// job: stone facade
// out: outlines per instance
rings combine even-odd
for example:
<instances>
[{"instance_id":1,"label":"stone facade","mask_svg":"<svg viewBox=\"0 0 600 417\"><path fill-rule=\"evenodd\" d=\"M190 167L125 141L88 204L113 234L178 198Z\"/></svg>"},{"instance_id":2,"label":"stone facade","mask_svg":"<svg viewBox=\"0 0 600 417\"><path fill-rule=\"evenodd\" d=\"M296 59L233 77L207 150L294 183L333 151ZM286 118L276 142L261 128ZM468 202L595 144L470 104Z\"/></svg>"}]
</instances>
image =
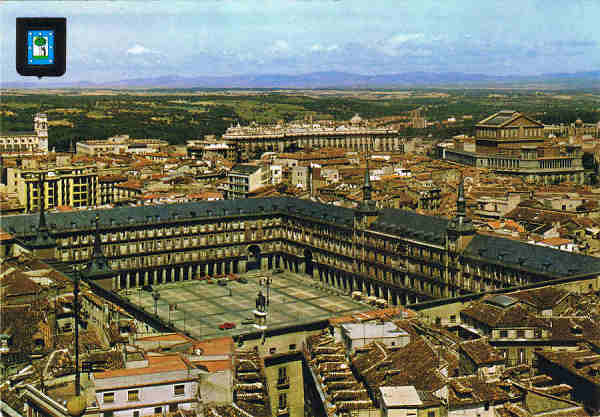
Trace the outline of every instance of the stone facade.
<instances>
[{"instance_id":1,"label":"stone facade","mask_svg":"<svg viewBox=\"0 0 600 417\"><path fill-rule=\"evenodd\" d=\"M530 183L551 184L559 182L568 181L580 184L584 183L583 153L581 145L571 143L561 144L549 142L544 136L544 125L520 113L511 111L501 111L483 120L476 125L475 144L456 141L451 144L446 143L438 145L438 156L443 159L461 164L490 169L504 175L510 175L522 177L524 181Z\"/></svg>"},{"instance_id":2,"label":"stone facade","mask_svg":"<svg viewBox=\"0 0 600 417\"><path fill-rule=\"evenodd\" d=\"M48 122L46 113L37 113L33 119L34 130L30 132L0 132L0 153L8 155L31 155L35 153L48 153Z\"/></svg>"},{"instance_id":3,"label":"stone facade","mask_svg":"<svg viewBox=\"0 0 600 417\"><path fill-rule=\"evenodd\" d=\"M349 126L325 127L318 124L309 124L271 125L261 126L255 125L230 127L222 137L224 141L236 144L242 160L246 160L258 152L264 152L268 151L283 152L287 149L294 148L323 148L327 147L342 148L355 151L365 151L369 150L384 151L400 151L402 142L398 131L393 129L373 128L368 127L360 117L355 116L350 122Z\"/></svg>"},{"instance_id":4,"label":"stone facade","mask_svg":"<svg viewBox=\"0 0 600 417\"><path fill-rule=\"evenodd\" d=\"M106 210L53 213L47 215L47 221L57 245L54 251L54 260L66 264L86 264L94 252L94 217L99 216L98 232L102 243L102 249L115 276L102 284L115 290L159 283L190 280L196 277L245 272L250 269L269 269L284 268L307 274L326 284L349 292L358 291L384 299L391 305L408 304L428 300L569 277L596 280L590 285L597 290L600 271L600 259L475 233L462 215L452 220L417 214L409 211L390 209L374 212L362 209L356 210L291 198L259 198L153 206L127 207ZM2 228L13 237L4 242L12 253L36 238L35 216L4 216Z\"/></svg>"}]
</instances>

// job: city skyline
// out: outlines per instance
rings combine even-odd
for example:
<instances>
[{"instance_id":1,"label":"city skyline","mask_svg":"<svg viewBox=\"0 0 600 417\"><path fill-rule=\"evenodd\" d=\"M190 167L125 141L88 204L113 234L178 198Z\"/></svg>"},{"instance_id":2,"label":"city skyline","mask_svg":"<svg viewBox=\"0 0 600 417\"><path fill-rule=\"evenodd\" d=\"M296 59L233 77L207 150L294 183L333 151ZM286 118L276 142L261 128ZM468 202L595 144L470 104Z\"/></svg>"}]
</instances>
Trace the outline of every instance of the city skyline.
<instances>
[{"instance_id":1,"label":"city skyline","mask_svg":"<svg viewBox=\"0 0 600 417\"><path fill-rule=\"evenodd\" d=\"M324 71L338 71L369 75L389 74L420 71L479 73L487 75L535 75L547 73L593 71L600 68L600 36L594 25L600 13L600 4L582 0L567 5L542 3L534 1L482 4L459 2L386 2L365 3L356 1L236 2L141 2L131 1L55 2L49 1L21 3L6 1L1 18L3 28L1 77L4 82L26 81L16 74L14 58L14 21L17 16L66 16L68 23L68 70L62 81L83 81L102 82L138 78L178 75L183 77L255 74L283 74L294 75Z\"/></svg>"}]
</instances>

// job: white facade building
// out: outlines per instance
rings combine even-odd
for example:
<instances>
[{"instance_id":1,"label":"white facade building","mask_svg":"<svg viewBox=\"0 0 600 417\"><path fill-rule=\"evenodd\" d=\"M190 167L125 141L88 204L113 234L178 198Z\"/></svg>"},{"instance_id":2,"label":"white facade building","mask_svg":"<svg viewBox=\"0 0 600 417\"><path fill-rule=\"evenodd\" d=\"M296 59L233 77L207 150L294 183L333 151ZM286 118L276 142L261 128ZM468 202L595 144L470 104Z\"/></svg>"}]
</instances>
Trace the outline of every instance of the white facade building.
<instances>
[{"instance_id":1,"label":"white facade building","mask_svg":"<svg viewBox=\"0 0 600 417\"><path fill-rule=\"evenodd\" d=\"M48 122L46 113L38 113L34 115L33 124L34 130L29 132L0 132L0 153L17 155L22 154L28 154L40 152L44 153L48 153Z\"/></svg>"},{"instance_id":2,"label":"white facade building","mask_svg":"<svg viewBox=\"0 0 600 417\"><path fill-rule=\"evenodd\" d=\"M346 323L341 325L341 331L342 339L348 350L352 352L357 348L364 346L376 341L391 347L393 346L402 347L407 345L410 341L410 336L405 330L398 328L393 322L364 322L362 323Z\"/></svg>"},{"instance_id":3,"label":"white facade building","mask_svg":"<svg viewBox=\"0 0 600 417\"><path fill-rule=\"evenodd\" d=\"M149 356L144 360L128 366L136 366L130 368L110 370L93 374L92 380L95 386L96 394L96 402L103 417L138 417L155 414L161 414L182 409L191 410L196 409L199 400L198 389L198 378L201 371L190 365L178 355L165 355L163 356Z\"/></svg>"}]
</instances>

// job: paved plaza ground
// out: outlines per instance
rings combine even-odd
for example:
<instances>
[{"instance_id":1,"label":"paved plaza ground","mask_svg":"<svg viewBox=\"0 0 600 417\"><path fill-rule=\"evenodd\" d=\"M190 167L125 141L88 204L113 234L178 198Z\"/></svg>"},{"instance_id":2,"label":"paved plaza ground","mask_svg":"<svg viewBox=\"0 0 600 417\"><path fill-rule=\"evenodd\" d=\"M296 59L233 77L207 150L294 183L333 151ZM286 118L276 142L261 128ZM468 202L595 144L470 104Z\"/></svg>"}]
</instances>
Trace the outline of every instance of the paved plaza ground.
<instances>
[{"instance_id":1,"label":"paved plaza ground","mask_svg":"<svg viewBox=\"0 0 600 417\"><path fill-rule=\"evenodd\" d=\"M254 318L255 300L259 291L266 295L266 287L260 284L266 276L272 277L270 292L267 325L272 326L289 325L353 313L372 309L372 307L356 301L334 289L322 289L320 284L307 276L286 271L271 275L271 271L252 271L242 275L248 282L229 281L226 286L220 286L215 282L211 284L206 281L186 281L152 286L161 296L157 303L157 310L162 319L172 322L179 330L188 332L194 338L209 338L217 336L232 335L256 331L252 324L241 324L246 318ZM134 290L129 290L129 299L147 311L153 313L155 304L152 293L139 288ZM226 322L235 323L236 327L230 330L220 330L218 326ZM177 306L169 312L169 305Z\"/></svg>"}]
</instances>

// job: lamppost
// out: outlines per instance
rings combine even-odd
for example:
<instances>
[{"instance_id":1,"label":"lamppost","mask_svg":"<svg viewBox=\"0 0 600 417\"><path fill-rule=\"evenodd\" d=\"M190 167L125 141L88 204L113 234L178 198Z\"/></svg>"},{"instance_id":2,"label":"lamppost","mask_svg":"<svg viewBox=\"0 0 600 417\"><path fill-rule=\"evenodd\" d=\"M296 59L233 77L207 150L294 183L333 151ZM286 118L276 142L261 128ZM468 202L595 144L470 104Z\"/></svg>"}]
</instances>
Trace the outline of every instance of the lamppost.
<instances>
[{"instance_id":1,"label":"lamppost","mask_svg":"<svg viewBox=\"0 0 600 417\"><path fill-rule=\"evenodd\" d=\"M157 314L157 305L158 301L160 298L160 292L159 294L156 290L152 295L154 300L154 311L155 317Z\"/></svg>"},{"instance_id":2,"label":"lamppost","mask_svg":"<svg viewBox=\"0 0 600 417\"><path fill-rule=\"evenodd\" d=\"M270 286L272 281L272 277L267 276L269 277L266 278L267 294L267 298L266 303L268 307L270 303Z\"/></svg>"},{"instance_id":3,"label":"lamppost","mask_svg":"<svg viewBox=\"0 0 600 417\"><path fill-rule=\"evenodd\" d=\"M74 288L73 292L74 296L75 333L75 396L70 399L67 404L67 409L70 415L74 417L79 417L83 414L87 405L86 402L85 397L81 395L80 390L79 356L79 302L78 298L79 294L79 281L81 272L75 269L74 274Z\"/></svg>"},{"instance_id":4,"label":"lamppost","mask_svg":"<svg viewBox=\"0 0 600 417\"><path fill-rule=\"evenodd\" d=\"M176 310L177 308L177 304L169 304L168 320L170 325L174 324L173 323L171 317L171 311Z\"/></svg>"},{"instance_id":5,"label":"lamppost","mask_svg":"<svg viewBox=\"0 0 600 417\"><path fill-rule=\"evenodd\" d=\"M75 336L75 386L76 396L80 396L80 385L79 362L79 288L80 272L76 271L75 275L74 296Z\"/></svg>"},{"instance_id":6,"label":"lamppost","mask_svg":"<svg viewBox=\"0 0 600 417\"><path fill-rule=\"evenodd\" d=\"M10 352L10 348L8 345L8 340L10 339L10 335L6 334L2 333L4 334L0 334L0 358L3 357L1 356ZM2 368L0 373L0 377L2 377L3 381L6 375L6 370L4 366L4 364L2 364Z\"/></svg>"}]
</instances>

